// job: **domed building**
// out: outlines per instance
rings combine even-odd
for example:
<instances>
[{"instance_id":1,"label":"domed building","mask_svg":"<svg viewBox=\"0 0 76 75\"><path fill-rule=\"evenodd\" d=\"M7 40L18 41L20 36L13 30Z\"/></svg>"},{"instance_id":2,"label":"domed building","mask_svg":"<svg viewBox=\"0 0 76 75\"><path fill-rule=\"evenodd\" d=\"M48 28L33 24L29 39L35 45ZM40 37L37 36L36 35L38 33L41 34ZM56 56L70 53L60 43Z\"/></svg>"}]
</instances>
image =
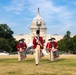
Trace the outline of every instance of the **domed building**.
<instances>
[{"instance_id":1,"label":"domed building","mask_svg":"<svg viewBox=\"0 0 76 75\"><path fill-rule=\"evenodd\" d=\"M40 34L41 36L47 33L47 30L46 25L43 19L40 15L39 9L38 7L38 12L36 17L34 18L31 26L30 29L31 34L35 34L36 30L39 29L40 29Z\"/></svg>"},{"instance_id":2,"label":"domed building","mask_svg":"<svg viewBox=\"0 0 76 75\"><path fill-rule=\"evenodd\" d=\"M36 33L36 30L39 29L40 31L40 36L42 36L46 43L47 41L48 43L48 39L51 38L52 36L52 35L48 34L47 33L47 29L46 24L43 19L40 15L40 12L38 7L38 11L36 17L34 18L30 27L30 33L26 35L17 35L13 37L17 40L18 40L22 38L24 38L27 45L29 45L32 41ZM55 36L53 34L53 37L54 37L58 39L57 41L61 39L62 39L62 35L59 39L58 34L57 36ZM58 38L57 38L57 37L58 37Z\"/></svg>"},{"instance_id":3,"label":"domed building","mask_svg":"<svg viewBox=\"0 0 76 75\"><path fill-rule=\"evenodd\" d=\"M37 29L41 30L40 31L40 36L42 36L45 41L49 40L47 39L52 37L51 36L47 34L47 30L46 25L43 19L40 15L39 9L38 7L38 11L36 17L33 19L32 24L30 28L31 39L32 37L32 40L35 34Z\"/></svg>"}]
</instances>

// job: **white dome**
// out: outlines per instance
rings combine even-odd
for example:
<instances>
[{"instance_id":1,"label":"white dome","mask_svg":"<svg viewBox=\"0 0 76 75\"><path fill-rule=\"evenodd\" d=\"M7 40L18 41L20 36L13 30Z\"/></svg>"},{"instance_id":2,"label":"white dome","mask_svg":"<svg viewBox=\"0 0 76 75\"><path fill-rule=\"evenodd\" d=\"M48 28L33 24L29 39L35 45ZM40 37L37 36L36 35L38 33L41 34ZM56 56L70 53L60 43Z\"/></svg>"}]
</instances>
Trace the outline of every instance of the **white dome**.
<instances>
[{"instance_id":1,"label":"white dome","mask_svg":"<svg viewBox=\"0 0 76 75\"><path fill-rule=\"evenodd\" d=\"M42 24L43 25L40 25L45 27L45 24L43 19L40 15L39 8L38 9L37 16L33 19L32 24L33 26L34 24L34 26L38 24Z\"/></svg>"},{"instance_id":2,"label":"white dome","mask_svg":"<svg viewBox=\"0 0 76 75\"><path fill-rule=\"evenodd\" d=\"M30 30L31 34L35 34L36 31L39 27L40 29L40 34L43 35L47 33L47 30L46 25L43 19L40 15L39 8L38 11L37 16L33 19L32 24L30 28Z\"/></svg>"},{"instance_id":3,"label":"white dome","mask_svg":"<svg viewBox=\"0 0 76 75\"><path fill-rule=\"evenodd\" d=\"M39 11L37 15L33 20L33 22L44 22L42 16L41 18Z\"/></svg>"},{"instance_id":4,"label":"white dome","mask_svg":"<svg viewBox=\"0 0 76 75\"><path fill-rule=\"evenodd\" d=\"M32 23L32 27L37 25L37 23L40 24L41 23L42 24L41 27L45 27L45 23L43 19L40 15L40 12L38 12L36 17L33 19Z\"/></svg>"}]
</instances>

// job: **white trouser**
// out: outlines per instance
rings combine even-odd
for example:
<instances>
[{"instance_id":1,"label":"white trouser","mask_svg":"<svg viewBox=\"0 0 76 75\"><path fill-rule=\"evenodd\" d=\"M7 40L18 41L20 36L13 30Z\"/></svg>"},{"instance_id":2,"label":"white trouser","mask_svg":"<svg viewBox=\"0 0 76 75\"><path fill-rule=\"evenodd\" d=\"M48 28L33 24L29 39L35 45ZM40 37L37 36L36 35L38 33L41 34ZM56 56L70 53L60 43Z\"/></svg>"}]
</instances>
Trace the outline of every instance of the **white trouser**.
<instances>
[{"instance_id":1,"label":"white trouser","mask_svg":"<svg viewBox=\"0 0 76 75\"><path fill-rule=\"evenodd\" d=\"M20 51L19 53L18 51L18 61L21 61Z\"/></svg>"},{"instance_id":2,"label":"white trouser","mask_svg":"<svg viewBox=\"0 0 76 75\"><path fill-rule=\"evenodd\" d=\"M49 59L50 61L54 61L54 56L52 50L49 52Z\"/></svg>"},{"instance_id":3,"label":"white trouser","mask_svg":"<svg viewBox=\"0 0 76 75\"><path fill-rule=\"evenodd\" d=\"M40 45L37 45L36 49L35 50L35 60L36 64L39 64L40 58Z\"/></svg>"}]
</instances>

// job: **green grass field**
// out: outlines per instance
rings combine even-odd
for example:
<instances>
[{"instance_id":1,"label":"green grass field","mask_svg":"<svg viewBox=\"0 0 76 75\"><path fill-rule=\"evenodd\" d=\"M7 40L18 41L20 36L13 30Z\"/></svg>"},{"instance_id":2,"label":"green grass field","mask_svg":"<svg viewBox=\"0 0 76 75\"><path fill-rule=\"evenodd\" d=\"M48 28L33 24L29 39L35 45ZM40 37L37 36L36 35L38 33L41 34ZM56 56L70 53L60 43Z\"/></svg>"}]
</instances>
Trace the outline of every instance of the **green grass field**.
<instances>
[{"instance_id":1,"label":"green grass field","mask_svg":"<svg viewBox=\"0 0 76 75\"><path fill-rule=\"evenodd\" d=\"M20 62L18 62L17 57L17 55L13 56L15 55L11 55L7 56L0 56L0 75L76 75L76 56L74 55L61 55L60 58L56 59L54 62L50 62L48 59L48 56L46 56L42 58L41 57L40 64L39 66L36 66L35 63L34 56L32 55L28 55L26 59L24 61Z\"/></svg>"}]
</instances>

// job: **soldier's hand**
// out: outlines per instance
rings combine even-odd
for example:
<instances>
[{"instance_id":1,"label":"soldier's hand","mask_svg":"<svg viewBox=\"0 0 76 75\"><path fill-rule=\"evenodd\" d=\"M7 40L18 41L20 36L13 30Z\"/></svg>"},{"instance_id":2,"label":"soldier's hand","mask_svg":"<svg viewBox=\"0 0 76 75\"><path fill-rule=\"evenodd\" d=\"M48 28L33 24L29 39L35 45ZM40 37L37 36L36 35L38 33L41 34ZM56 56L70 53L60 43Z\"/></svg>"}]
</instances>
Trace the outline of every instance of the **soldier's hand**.
<instances>
[{"instance_id":1,"label":"soldier's hand","mask_svg":"<svg viewBox=\"0 0 76 75\"><path fill-rule=\"evenodd\" d=\"M41 44L40 40L39 42L38 40L38 44Z\"/></svg>"}]
</instances>

